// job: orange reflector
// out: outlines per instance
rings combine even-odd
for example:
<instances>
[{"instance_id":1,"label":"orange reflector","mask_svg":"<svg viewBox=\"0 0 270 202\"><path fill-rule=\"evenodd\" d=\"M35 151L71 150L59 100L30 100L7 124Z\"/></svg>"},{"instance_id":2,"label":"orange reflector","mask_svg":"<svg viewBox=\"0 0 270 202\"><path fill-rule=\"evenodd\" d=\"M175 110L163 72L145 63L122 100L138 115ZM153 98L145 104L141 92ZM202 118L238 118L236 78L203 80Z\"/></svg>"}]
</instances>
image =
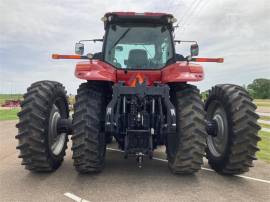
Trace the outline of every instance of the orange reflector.
<instances>
[{"instance_id":1,"label":"orange reflector","mask_svg":"<svg viewBox=\"0 0 270 202\"><path fill-rule=\"evenodd\" d=\"M137 83L137 80L141 85L144 81L144 80L143 76L139 73L138 73L135 78L131 81L130 86L131 87L135 87Z\"/></svg>"},{"instance_id":2,"label":"orange reflector","mask_svg":"<svg viewBox=\"0 0 270 202\"><path fill-rule=\"evenodd\" d=\"M79 55L64 55L56 54L52 54L52 59L81 59L83 58Z\"/></svg>"},{"instance_id":3,"label":"orange reflector","mask_svg":"<svg viewBox=\"0 0 270 202\"><path fill-rule=\"evenodd\" d=\"M192 58L191 62L192 61L197 62L212 62L223 63L224 62L224 58Z\"/></svg>"}]
</instances>

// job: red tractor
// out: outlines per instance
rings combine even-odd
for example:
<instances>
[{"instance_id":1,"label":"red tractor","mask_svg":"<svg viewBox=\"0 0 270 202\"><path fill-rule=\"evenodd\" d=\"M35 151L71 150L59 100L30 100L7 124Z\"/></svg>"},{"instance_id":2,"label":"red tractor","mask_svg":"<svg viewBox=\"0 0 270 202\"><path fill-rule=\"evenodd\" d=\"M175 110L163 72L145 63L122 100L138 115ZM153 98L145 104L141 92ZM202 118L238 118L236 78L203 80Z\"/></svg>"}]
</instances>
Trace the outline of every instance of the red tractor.
<instances>
[{"instance_id":1,"label":"red tractor","mask_svg":"<svg viewBox=\"0 0 270 202\"><path fill-rule=\"evenodd\" d=\"M75 76L87 82L81 84L77 92L73 118L70 120L66 92L62 84L52 81L40 81L32 84L28 89L21 104L22 110L18 115L20 120L17 125L19 132L16 137L19 141L20 158L27 169L33 171L53 171L61 165L67 147L68 135L71 134L74 165L77 171L81 173L100 172L104 167L105 162L106 146L114 137L120 149L124 151L124 157L136 156L139 164L145 156L152 158L154 150L161 145L165 145L169 168L174 173L190 174L200 170L205 152L209 163L214 170L223 174L238 174L248 171L256 157L259 127L257 123L258 116L255 112L256 108L246 90L236 85L228 84L217 85L212 88L205 103L201 99L199 91L196 87L187 82L203 81L204 75L202 66L191 62L223 62L223 58L196 58L199 49L197 43L193 41L180 41L174 39L174 28L173 24L176 20L171 14L157 13L111 12L106 14L102 19L104 23L105 33L103 39L83 40L76 44L75 49L76 55L65 55L53 54L53 59L87 59L76 65ZM102 52L84 55L84 41L104 42ZM192 42L190 56L185 57L175 52L175 43Z\"/></svg>"}]
</instances>

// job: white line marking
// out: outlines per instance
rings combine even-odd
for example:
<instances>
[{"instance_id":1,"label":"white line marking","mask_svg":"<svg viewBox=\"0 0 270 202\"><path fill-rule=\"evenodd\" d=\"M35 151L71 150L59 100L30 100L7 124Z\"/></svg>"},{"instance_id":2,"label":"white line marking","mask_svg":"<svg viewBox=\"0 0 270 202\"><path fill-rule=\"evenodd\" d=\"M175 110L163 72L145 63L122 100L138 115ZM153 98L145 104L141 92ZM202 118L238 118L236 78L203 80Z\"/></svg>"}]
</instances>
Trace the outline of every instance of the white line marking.
<instances>
[{"instance_id":1,"label":"white line marking","mask_svg":"<svg viewBox=\"0 0 270 202\"><path fill-rule=\"evenodd\" d=\"M67 192L63 194L65 195L65 196L77 202L90 202L90 201L83 199L71 193Z\"/></svg>"},{"instance_id":2,"label":"white line marking","mask_svg":"<svg viewBox=\"0 0 270 202\"><path fill-rule=\"evenodd\" d=\"M270 184L270 181L256 178L254 178L242 175L234 175L241 178L243 178L248 179L256 181Z\"/></svg>"},{"instance_id":3,"label":"white line marking","mask_svg":"<svg viewBox=\"0 0 270 202\"><path fill-rule=\"evenodd\" d=\"M242 178L251 180L261 182L270 184L270 181L256 178L246 176L242 175L234 175L234 176ZM107 150L115 151L123 153L123 151L121 150L111 148L107 148ZM168 162L167 161L166 159L157 158L155 157L152 159L164 162ZM213 170L208 168L202 167L202 170L210 171L211 172L216 172Z\"/></svg>"}]
</instances>

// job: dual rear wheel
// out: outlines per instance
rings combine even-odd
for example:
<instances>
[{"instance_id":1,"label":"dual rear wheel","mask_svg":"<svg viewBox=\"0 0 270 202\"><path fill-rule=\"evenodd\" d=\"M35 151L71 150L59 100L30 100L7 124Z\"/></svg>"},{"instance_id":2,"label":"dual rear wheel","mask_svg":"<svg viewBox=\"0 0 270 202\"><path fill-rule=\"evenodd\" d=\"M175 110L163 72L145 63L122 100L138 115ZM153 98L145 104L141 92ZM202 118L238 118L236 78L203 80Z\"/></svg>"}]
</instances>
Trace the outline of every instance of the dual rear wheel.
<instances>
[{"instance_id":1,"label":"dual rear wheel","mask_svg":"<svg viewBox=\"0 0 270 202\"><path fill-rule=\"evenodd\" d=\"M247 171L253 166L252 162L256 159L255 154L258 150L257 143L260 139L258 135L260 128L257 123L258 116L255 112L256 108L247 92L241 87L229 84L221 84L212 88L206 101L204 107L199 95L199 91L194 86L188 85L173 87L171 98L176 107L177 123L177 133L168 135L167 144L167 152L169 167L174 173L193 173L199 170L203 162L203 157L206 152L206 157L211 167L220 174L239 174ZM212 128L206 128L207 123L212 123Z\"/></svg>"},{"instance_id":2,"label":"dual rear wheel","mask_svg":"<svg viewBox=\"0 0 270 202\"><path fill-rule=\"evenodd\" d=\"M68 139L68 133L63 131L59 126L60 122L69 118L68 102L65 89L60 83L52 81L41 81L32 84L28 89L21 104L22 109L19 113L19 123L17 124L18 132L17 138L19 142L17 147L20 151L19 158L22 158L22 165L25 165L25 168L32 171L39 171L43 172L56 170L61 164L64 158ZM105 95L99 83L88 82L81 85L78 90L78 94L76 97L76 103L74 108L72 145L74 165L78 172L82 173L95 172L101 171L104 166L106 147L106 141L111 142L111 137L105 137L104 128L104 116L106 107L105 100Z\"/></svg>"}]
</instances>

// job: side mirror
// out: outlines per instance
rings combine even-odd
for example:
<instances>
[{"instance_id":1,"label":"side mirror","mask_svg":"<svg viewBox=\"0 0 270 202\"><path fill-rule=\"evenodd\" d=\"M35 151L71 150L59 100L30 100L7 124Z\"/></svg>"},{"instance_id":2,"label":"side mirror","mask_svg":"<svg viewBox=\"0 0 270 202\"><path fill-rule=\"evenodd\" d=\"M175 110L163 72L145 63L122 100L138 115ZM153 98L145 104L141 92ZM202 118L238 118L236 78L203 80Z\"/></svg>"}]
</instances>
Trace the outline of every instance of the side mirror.
<instances>
[{"instance_id":1,"label":"side mirror","mask_svg":"<svg viewBox=\"0 0 270 202\"><path fill-rule=\"evenodd\" d=\"M84 44L80 43L76 43L75 46L75 53L79 55L83 55L84 51Z\"/></svg>"},{"instance_id":2,"label":"side mirror","mask_svg":"<svg viewBox=\"0 0 270 202\"><path fill-rule=\"evenodd\" d=\"M192 44L190 48L191 57L196 56L198 56L199 52L199 47L197 43L196 44Z\"/></svg>"}]
</instances>

